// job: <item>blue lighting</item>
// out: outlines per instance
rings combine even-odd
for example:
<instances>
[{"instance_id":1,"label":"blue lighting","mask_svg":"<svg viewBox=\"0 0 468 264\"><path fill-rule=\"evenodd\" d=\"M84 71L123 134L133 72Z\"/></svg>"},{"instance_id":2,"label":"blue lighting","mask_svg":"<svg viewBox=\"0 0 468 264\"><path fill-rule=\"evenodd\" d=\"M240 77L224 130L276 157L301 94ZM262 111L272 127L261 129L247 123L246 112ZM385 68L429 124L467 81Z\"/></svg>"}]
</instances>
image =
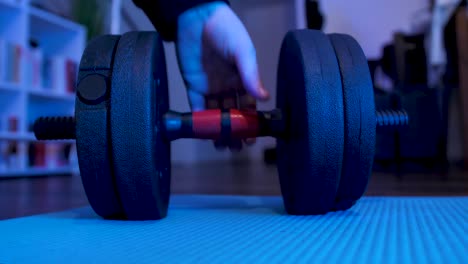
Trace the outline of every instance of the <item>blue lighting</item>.
<instances>
[{"instance_id":1,"label":"blue lighting","mask_svg":"<svg viewBox=\"0 0 468 264\"><path fill-rule=\"evenodd\" d=\"M101 220L87 207L65 212L9 220L0 222L0 263L194 263L295 263L303 261L310 263L468 263L467 239L468 197L439 198L435 197L364 197L351 210L316 216L285 216L280 197L204 196L173 196L168 218L160 221L133 222Z\"/></svg>"}]
</instances>

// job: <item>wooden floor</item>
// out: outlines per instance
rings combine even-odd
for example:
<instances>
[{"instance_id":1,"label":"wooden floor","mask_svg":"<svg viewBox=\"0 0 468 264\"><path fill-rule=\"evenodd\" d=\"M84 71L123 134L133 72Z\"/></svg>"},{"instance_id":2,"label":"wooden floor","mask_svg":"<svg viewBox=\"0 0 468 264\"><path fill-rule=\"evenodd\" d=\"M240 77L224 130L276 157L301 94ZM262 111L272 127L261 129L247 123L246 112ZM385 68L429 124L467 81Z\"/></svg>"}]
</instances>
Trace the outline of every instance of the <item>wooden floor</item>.
<instances>
[{"instance_id":1,"label":"wooden floor","mask_svg":"<svg viewBox=\"0 0 468 264\"><path fill-rule=\"evenodd\" d=\"M262 164L216 164L207 163L194 166L173 166L172 193L195 194L230 194L253 195L280 195L279 182L275 166L269 166ZM0 219L5 219L42 213L58 211L88 205L79 176L57 176L53 177L9 179L0 179ZM418 173L404 174L399 177L391 173L374 172L369 185L366 195L371 196L463 196L468 195L468 172L455 168L444 174L436 173Z\"/></svg>"}]
</instances>

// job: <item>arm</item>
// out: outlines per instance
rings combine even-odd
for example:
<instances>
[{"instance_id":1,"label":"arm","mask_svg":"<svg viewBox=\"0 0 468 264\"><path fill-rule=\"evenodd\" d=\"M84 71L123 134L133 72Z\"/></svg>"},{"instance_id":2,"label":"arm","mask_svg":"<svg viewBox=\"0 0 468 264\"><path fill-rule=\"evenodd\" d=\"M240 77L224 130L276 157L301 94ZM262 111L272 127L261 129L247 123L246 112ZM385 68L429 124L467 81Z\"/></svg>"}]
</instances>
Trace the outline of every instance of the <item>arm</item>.
<instances>
[{"instance_id":1,"label":"arm","mask_svg":"<svg viewBox=\"0 0 468 264\"><path fill-rule=\"evenodd\" d=\"M267 100L269 95L260 78L256 57L255 47L243 23L230 7L227 0L132 0L142 9L153 24L163 40L174 42L180 71L187 89L187 94L192 111L199 111L208 109L233 108L256 110L256 100ZM215 146L220 149L228 147L232 150L238 150L242 148L242 141L233 139L229 142L216 141ZM249 139L244 142L250 145L255 140Z\"/></svg>"},{"instance_id":2,"label":"arm","mask_svg":"<svg viewBox=\"0 0 468 264\"><path fill-rule=\"evenodd\" d=\"M177 36L177 23L179 15L188 10L198 5L206 3L213 2L217 1L222 2L229 4L229 0L133 0L134 4L143 10L143 11L150 20L163 39L167 41L174 41Z\"/></svg>"}]
</instances>

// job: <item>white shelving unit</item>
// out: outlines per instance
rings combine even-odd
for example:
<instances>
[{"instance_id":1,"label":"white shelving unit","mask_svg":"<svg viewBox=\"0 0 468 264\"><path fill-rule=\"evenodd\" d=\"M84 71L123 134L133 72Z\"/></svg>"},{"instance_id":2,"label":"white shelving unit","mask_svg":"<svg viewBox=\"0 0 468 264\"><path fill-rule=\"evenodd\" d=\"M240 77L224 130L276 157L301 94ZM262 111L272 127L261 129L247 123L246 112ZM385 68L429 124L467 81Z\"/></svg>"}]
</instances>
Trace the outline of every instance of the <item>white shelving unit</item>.
<instances>
[{"instance_id":1,"label":"white shelving unit","mask_svg":"<svg viewBox=\"0 0 468 264\"><path fill-rule=\"evenodd\" d=\"M25 0L0 0L0 177L30 176L74 173L78 171L74 141L40 142L36 140L31 130L33 122L40 116L58 116L74 114L75 95L75 80L79 62L86 43L86 27L32 6ZM40 146L41 152L37 152Z\"/></svg>"}]
</instances>

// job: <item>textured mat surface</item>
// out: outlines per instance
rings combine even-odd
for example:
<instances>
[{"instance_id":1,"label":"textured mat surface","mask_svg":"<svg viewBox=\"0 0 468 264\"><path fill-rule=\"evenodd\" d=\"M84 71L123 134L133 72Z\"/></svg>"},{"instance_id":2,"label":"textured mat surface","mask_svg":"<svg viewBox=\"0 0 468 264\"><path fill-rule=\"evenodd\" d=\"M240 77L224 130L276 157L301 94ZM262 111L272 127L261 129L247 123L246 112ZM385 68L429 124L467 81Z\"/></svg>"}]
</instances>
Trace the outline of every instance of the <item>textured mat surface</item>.
<instances>
[{"instance_id":1,"label":"textured mat surface","mask_svg":"<svg viewBox=\"0 0 468 264\"><path fill-rule=\"evenodd\" d=\"M412 198L364 197L351 210L319 216L289 216L284 214L282 200L278 197L204 196L172 196L168 219L162 221L142 222L103 221L87 207L65 212L0 221L0 263L201 263L468 263L468 197L451 197L444 198L422 197Z\"/></svg>"}]
</instances>

